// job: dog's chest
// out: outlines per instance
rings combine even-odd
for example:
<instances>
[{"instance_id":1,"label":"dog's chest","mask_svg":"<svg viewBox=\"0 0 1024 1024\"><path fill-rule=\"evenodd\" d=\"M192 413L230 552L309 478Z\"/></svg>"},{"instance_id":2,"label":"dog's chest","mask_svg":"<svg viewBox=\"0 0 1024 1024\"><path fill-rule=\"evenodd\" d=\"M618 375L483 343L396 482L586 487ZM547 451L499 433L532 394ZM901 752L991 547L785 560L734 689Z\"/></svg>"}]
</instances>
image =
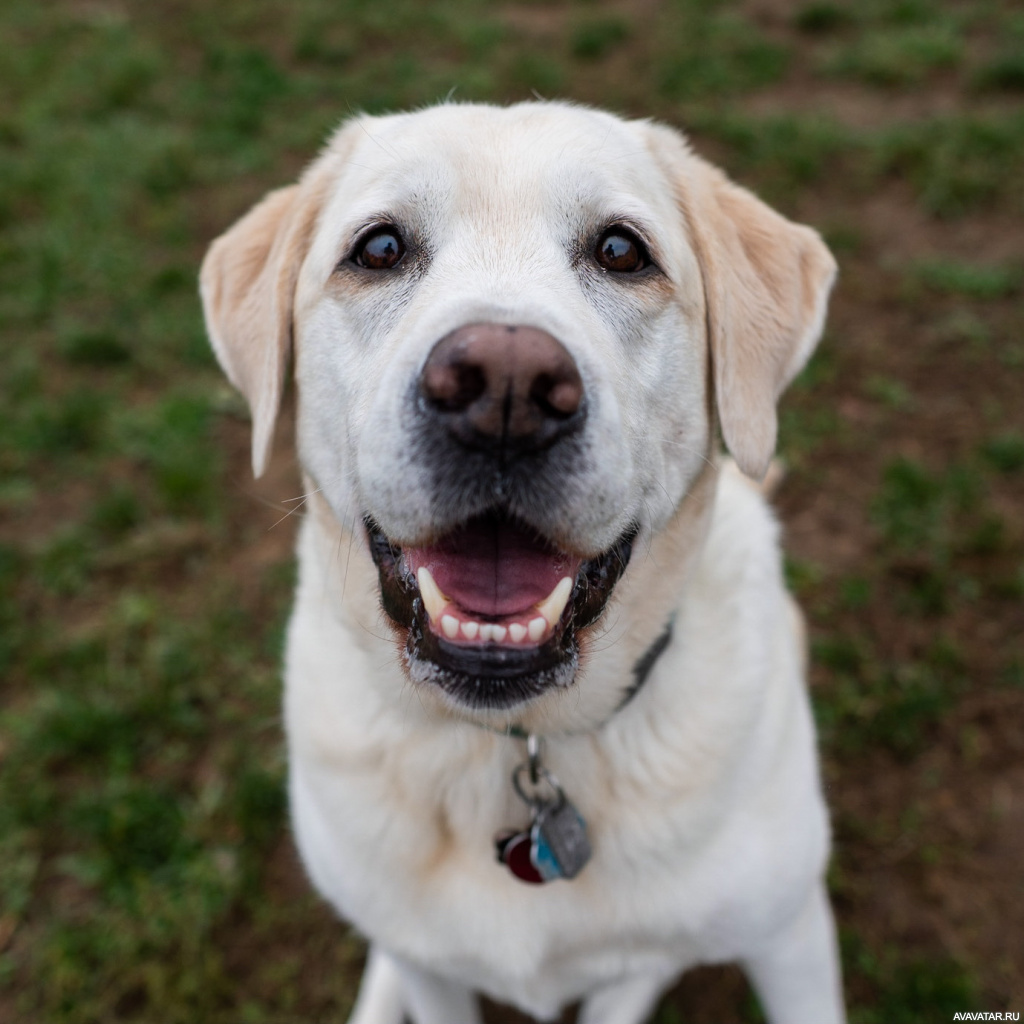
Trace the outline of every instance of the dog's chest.
<instances>
[{"instance_id":1,"label":"dog's chest","mask_svg":"<svg viewBox=\"0 0 1024 1024\"><path fill-rule=\"evenodd\" d=\"M530 886L516 879L495 857L494 836L503 830L525 826L530 813L514 793L511 774L523 756L522 743L504 737L479 739L473 734L462 747L451 741L387 747L387 752L355 751L345 765L316 763L299 755L292 759L292 802L297 838L312 880L346 918L381 945L502 999L549 993L552 1008L613 977L637 971L678 970L678 965L721 953L753 903L750 890L761 885L748 870L731 882L719 877L718 861L734 862L744 839L731 836L714 781L670 751L658 752L653 736L646 743L658 776L640 770L610 772L608 752L585 740L552 752L550 764L587 821L594 856L577 878ZM720 830L723 844L711 841Z\"/></svg>"},{"instance_id":2,"label":"dog's chest","mask_svg":"<svg viewBox=\"0 0 1024 1024\"><path fill-rule=\"evenodd\" d=\"M530 886L516 878L495 857L494 835L527 824L530 814L512 791L511 770L518 758L517 743L511 750L453 773L425 770L430 757L413 757L402 773L406 781L397 794L387 771L348 786L300 766L293 770L293 813L303 858L316 884L350 921L384 947L455 977L501 1001L531 1002L534 1012L555 1008L615 976L636 971L669 970L700 955L689 923L703 912L683 907L685 871L678 862L670 870L649 852L664 839L638 823L658 818L635 805L627 814L599 783L578 798L594 844L594 856L577 878Z\"/></svg>"}]
</instances>

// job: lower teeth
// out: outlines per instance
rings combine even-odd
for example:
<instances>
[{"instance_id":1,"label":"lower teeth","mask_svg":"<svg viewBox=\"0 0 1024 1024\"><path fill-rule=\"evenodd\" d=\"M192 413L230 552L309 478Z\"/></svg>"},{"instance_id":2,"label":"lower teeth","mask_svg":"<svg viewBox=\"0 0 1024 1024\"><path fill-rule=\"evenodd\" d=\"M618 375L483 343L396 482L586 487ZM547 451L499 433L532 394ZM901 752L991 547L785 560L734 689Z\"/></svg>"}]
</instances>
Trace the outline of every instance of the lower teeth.
<instances>
[{"instance_id":1,"label":"lower teeth","mask_svg":"<svg viewBox=\"0 0 1024 1024\"><path fill-rule=\"evenodd\" d=\"M540 642L549 630L549 625L541 615L534 618L527 624L516 622L505 624L470 621L461 621L453 614L443 614L439 619L440 630L448 640L455 640L461 638L469 641L480 640L484 642L505 643L507 639L517 645L528 639L533 643Z\"/></svg>"}]
</instances>

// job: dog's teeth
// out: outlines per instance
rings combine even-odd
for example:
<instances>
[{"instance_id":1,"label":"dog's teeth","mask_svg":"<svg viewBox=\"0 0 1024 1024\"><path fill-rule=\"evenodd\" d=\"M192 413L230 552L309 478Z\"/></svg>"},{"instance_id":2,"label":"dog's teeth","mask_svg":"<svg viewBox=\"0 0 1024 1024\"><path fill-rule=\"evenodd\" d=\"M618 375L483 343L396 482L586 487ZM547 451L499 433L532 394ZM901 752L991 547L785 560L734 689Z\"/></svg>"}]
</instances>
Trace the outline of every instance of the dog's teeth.
<instances>
[{"instance_id":1,"label":"dog's teeth","mask_svg":"<svg viewBox=\"0 0 1024 1024\"><path fill-rule=\"evenodd\" d=\"M454 615L445 613L450 601L441 591L429 569L422 565L416 573L420 596L429 621L438 625L448 639L455 639L461 634L467 640L479 639L484 642L503 643L507 637L514 643L520 643L528 636L531 642L539 642L545 634L557 624L571 595L573 582L570 577L563 577L548 596L536 606L537 615L526 624L514 622L507 626L495 623L482 623L471 621L461 621Z\"/></svg>"},{"instance_id":2,"label":"dog's teeth","mask_svg":"<svg viewBox=\"0 0 1024 1024\"><path fill-rule=\"evenodd\" d=\"M417 571L417 580L421 598L429 619L436 622L442 614L445 607L448 603L448 599L443 595L429 570L422 565Z\"/></svg>"},{"instance_id":3,"label":"dog's teeth","mask_svg":"<svg viewBox=\"0 0 1024 1024\"><path fill-rule=\"evenodd\" d=\"M565 608L572 590L573 582L570 577L563 577L556 586L548 597L537 605L536 609L545 620L548 626L553 628L560 618Z\"/></svg>"},{"instance_id":4,"label":"dog's teeth","mask_svg":"<svg viewBox=\"0 0 1024 1024\"><path fill-rule=\"evenodd\" d=\"M492 623L485 623L480 626L479 635L481 640L486 641L500 642L504 641L508 631L505 626Z\"/></svg>"}]
</instances>

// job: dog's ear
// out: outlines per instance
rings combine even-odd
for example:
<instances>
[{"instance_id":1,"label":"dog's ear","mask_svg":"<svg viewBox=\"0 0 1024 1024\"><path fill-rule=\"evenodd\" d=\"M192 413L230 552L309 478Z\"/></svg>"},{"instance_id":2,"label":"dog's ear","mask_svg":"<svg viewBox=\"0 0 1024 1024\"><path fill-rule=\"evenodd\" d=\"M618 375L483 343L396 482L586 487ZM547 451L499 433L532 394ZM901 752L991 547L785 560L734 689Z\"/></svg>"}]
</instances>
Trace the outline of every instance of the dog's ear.
<instances>
[{"instance_id":1,"label":"dog's ear","mask_svg":"<svg viewBox=\"0 0 1024 1024\"><path fill-rule=\"evenodd\" d=\"M756 479L764 477L775 449L777 430L776 402L784 389L807 361L821 336L828 298L837 271L835 260L816 231L789 221L690 151L679 135L669 129L653 126L656 153L668 166L702 271L718 415L726 445L743 472Z\"/></svg>"},{"instance_id":2,"label":"dog's ear","mask_svg":"<svg viewBox=\"0 0 1024 1024\"><path fill-rule=\"evenodd\" d=\"M223 371L247 399L252 414L252 462L254 474L260 477L266 465L284 384L292 341L293 302L297 279L322 203L322 193L315 178L308 177L299 184L272 192L210 246L200 271L200 288L205 320L212 346Z\"/></svg>"}]
</instances>

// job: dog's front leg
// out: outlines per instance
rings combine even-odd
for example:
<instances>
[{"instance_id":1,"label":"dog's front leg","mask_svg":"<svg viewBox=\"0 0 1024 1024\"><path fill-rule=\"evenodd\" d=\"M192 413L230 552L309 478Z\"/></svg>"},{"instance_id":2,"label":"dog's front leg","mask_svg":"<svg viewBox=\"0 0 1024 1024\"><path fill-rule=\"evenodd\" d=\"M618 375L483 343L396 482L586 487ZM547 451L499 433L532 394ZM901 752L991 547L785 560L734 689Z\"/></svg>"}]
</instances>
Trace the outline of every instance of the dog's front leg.
<instances>
[{"instance_id":1,"label":"dog's front leg","mask_svg":"<svg viewBox=\"0 0 1024 1024\"><path fill-rule=\"evenodd\" d=\"M834 921L824 884L818 884L801 913L758 955L746 959L743 965L771 1024L842 1024L846 1021L842 994L841 973Z\"/></svg>"},{"instance_id":2,"label":"dog's front leg","mask_svg":"<svg viewBox=\"0 0 1024 1024\"><path fill-rule=\"evenodd\" d=\"M670 984L674 977L659 973L639 975L605 987L588 996L582 1005L579 1016L579 1024L641 1024L647 1019L665 988Z\"/></svg>"},{"instance_id":3,"label":"dog's front leg","mask_svg":"<svg viewBox=\"0 0 1024 1024\"><path fill-rule=\"evenodd\" d=\"M347 1024L403 1024L407 1014L415 1024L482 1024L476 997L465 987L432 974L388 954L376 946L371 946L356 1002Z\"/></svg>"},{"instance_id":4,"label":"dog's front leg","mask_svg":"<svg viewBox=\"0 0 1024 1024\"><path fill-rule=\"evenodd\" d=\"M396 973L400 983L400 997L402 1006L413 1024L483 1024L478 1001L473 991L457 982L442 977L417 966L402 958L387 956L387 961ZM390 1024L392 1017L382 1018ZM366 1018L365 1024L370 1024L370 1018ZM361 1018L357 1024L364 1024Z\"/></svg>"},{"instance_id":5,"label":"dog's front leg","mask_svg":"<svg viewBox=\"0 0 1024 1024\"><path fill-rule=\"evenodd\" d=\"M401 975L398 967L390 957L376 946L370 947L356 1002L347 1024L402 1024L405 1010Z\"/></svg>"}]
</instances>

